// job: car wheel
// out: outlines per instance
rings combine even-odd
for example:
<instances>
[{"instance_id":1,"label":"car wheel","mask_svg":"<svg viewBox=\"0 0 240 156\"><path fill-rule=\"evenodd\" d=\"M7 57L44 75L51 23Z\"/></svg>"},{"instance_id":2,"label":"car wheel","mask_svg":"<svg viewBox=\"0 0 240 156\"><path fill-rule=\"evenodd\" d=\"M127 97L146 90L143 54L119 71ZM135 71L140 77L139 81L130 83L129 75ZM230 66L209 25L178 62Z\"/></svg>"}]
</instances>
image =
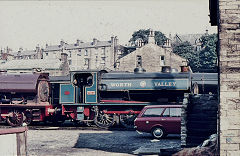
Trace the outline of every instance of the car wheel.
<instances>
[{"instance_id":1,"label":"car wheel","mask_svg":"<svg viewBox=\"0 0 240 156\"><path fill-rule=\"evenodd\" d=\"M156 127L152 129L151 133L154 138L159 139L165 137L165 133L163 129L164 128L158 127Z\"/></svg>"}]
</instances>

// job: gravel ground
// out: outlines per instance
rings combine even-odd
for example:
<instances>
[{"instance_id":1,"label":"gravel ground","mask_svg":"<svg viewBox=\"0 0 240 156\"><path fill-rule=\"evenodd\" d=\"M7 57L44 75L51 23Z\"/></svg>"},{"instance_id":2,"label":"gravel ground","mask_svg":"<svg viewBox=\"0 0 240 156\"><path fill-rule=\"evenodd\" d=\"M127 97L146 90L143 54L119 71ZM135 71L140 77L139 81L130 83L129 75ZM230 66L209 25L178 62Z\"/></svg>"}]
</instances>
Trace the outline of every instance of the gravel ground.
<instances>
[{"instance_id":1,"label":"gravel ground","mask_svg":"<svg viewBox=\"0 0 240 156\"><path fill-rule=\"evenodd\" d=\"M27 139L28 145L28 155L33 156L57 156L69 156L67 155L76 156L82 156L80 155L89 156L99 156L103 155L116 156L121 155L125 156L130 155L150 154L159 153L160 149L175 148L180 148L180 136L178 135L169 136L169 137L165 139L159 140L152 139L150 134L144 133L146 134L141 135L134 131L119 131L97 130L56 130L53 128L49 128L45 130L29 130Z\"/></svg>"}]
</instances>

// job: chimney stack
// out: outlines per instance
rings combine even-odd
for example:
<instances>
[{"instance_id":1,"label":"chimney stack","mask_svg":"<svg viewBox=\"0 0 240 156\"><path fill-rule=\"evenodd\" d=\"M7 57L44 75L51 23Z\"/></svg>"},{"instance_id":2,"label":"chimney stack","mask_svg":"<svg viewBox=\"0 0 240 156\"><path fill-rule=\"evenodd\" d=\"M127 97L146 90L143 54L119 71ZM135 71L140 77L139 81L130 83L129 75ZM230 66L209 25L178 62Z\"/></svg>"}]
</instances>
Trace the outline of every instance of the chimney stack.
<instances>
[{"instance_id":1,"label":"chimney stack","mask_svg":"<svg viewBox=\"0 0 240 156\"><path fill-rule=\"evenodd\" d=\"M95 38L93 38L93 45L96 45L97 43L97 39Z\"/></svg>"},{"instance_id":2,"label":"chimney stack","mask_svg":"<svg viewBox=\"0 0 240 156\"><path fill-rule=\"evenodd\" d=\"M80 44L80 40L78 38L76 44L78 47Z\"/></svg>"},{"instance_id":3,"label":"chimney stack","mask_svg":"<svg viewBox=\"0 0 240 156\"><path fill-rule=\"evenodd\" d=\"M154 39L155 35L155 34L153 30L151 29L149 29L150 31L148 38L148 43L152 43L155 44L155 37Z\"/></svg>"},{"instance_id":4,"label":"chimney stack","mask_svg":"<svg viewBox=\"0 0 240 156\"><path fill-rule=\"evenodd\" d=\"M60 46L64 46L64 44L65 44L63 40L60 41Z\"/></svg>"},{"instance_id":5,"label":"chimney stack","mask_svg":"<svg viewBox=\"0 0 240 156\"><path fill-rule=\"evenodd\" d=\"M65 53L61 53L61 61L63 62L67 62L67 56L69 56Z\"/></svg>"}]
</instances>

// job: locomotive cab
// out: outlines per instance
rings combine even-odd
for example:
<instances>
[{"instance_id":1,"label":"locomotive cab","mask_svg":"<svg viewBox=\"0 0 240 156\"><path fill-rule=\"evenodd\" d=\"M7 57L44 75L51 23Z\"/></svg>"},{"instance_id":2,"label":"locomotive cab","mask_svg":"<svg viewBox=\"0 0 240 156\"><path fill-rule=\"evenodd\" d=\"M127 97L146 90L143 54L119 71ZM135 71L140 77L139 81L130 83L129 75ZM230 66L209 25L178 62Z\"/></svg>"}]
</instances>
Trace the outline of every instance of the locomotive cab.
<instances>
[{"instance_id":1,"label":"locomotive cab","mask_svg":"<svg viewBox=\"0 0 240 156\"><path fill-rule=\"evenodd\" d=\"M79 102L82 103L96 103L98 102L97 93L97 77L98 73L97 72L85 71L87 72L82 71L84 72L72 72L71 75L71 81L73 85L77 88L78 88L79 98Z\"/></svg>"}]
</instances>

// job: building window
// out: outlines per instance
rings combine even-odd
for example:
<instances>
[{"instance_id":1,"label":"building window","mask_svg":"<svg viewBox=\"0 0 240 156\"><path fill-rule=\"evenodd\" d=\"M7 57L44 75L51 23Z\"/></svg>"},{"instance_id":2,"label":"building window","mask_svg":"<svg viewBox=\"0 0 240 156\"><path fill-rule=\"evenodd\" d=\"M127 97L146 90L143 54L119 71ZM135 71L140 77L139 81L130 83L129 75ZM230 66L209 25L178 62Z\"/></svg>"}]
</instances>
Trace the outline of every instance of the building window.
<instances>
[{"instance_id":1,"label":"building window","mask_svg":"<svg viewBox=\"0 0 240 156\"><path fill-rule=\"evenodd\" d=\"M96 56L95 63L97 67L98 61L98 56Z\"/></svg>"},{"instance_id":2,"label":"building window","mask_svg":"<svg viewBox=\"0 0 240 156\"><path fill-rule=\"evenodd\" d=\"M69 57L71 57L72 53L71 55L71 51L69 51Z\"/></svg>"},{"instance_id":3,"label":"building window","mask_svg":"<svg viewBox=\"0 0 240 156\"><path fill-rule=\"evenodd\" d=\"M87 66L89 65L89 59L85 58L85 60L84 65Z\"/></svg>"},{"instance_id":4,"label":"building window","mask_svg":"<svg viewBox=\"0 0 240 156\"><path fill-rule=\"evenodd\" d=\"M115 68L118 69L119 69L120 63L121 62L116 62L115 64Z\"/></svg>"},{"instance_id":5,"label":"building window","mask_svg":"<svg viewBox=\"0 0 240 156\"><path fill-rule=\"evenodd\" d=\"M46 53L46 56L48 56L48 53Z\"/></svg>"},{"instance_id":6,"label":"building window","mask_svg":"<svg viewBox=\"0 0 240 156\"><path fill-rule=\"evenodd\" d=\"M81 49L78 49L78 54L76 55L81 56Z\"/></svg>"},{"instance_id":7,"label":"building window","mask_svg":"<svg viewBox=\"0 0 240 156\"><path fill-rule=\"evenodd\" d=\"M102 55L104 55L105 57L106 51L105 53L105 48L102 48Z\"/></svg>"},{"instance_id":8,"label":"building window","mask_svg":"<svg viewBox=\"0 0 240 156\"><path fill-rule=\"evenodd\" d=\"M69 60L69 65L72 65L72 60Z\"/></svg>"},{"instance_id":9,"label":"building window","mask_svg":"<svg viewBox=\"0 0 240 156\"><path fill-rule=\"evenodd\" d=\"M105 64L105 62L106 58L104 57L102 57L101 64Z\"/></svg>"},{"instance_id":10,"label":"building window","mask_svg":"<svg viewBox=\"0 0 240 156\"><path fill-rule=\"evenodd\" d=\"M85 56L88 56L88 51L89 50L85 49Z\"/></svg>"},{"instance_id":11,"label":"building window","mask_svg":"<svg viewBox=\"0 0 240 156\"><path fill-rule=\"evenodd\" d=\"M136 67L142 67L142 57L139 55L137 55L136 60Z\"/></svg>"},{"instance_id":12,"label":"building window","mask_svg":"<svg viewBox=\"0 0 240 156\"><path fill-rule=\"evenodd\" d=\"M164 56L160 56L160 66L164 66L165 64L165 57Z\"/></svg>"}]
</instances>

